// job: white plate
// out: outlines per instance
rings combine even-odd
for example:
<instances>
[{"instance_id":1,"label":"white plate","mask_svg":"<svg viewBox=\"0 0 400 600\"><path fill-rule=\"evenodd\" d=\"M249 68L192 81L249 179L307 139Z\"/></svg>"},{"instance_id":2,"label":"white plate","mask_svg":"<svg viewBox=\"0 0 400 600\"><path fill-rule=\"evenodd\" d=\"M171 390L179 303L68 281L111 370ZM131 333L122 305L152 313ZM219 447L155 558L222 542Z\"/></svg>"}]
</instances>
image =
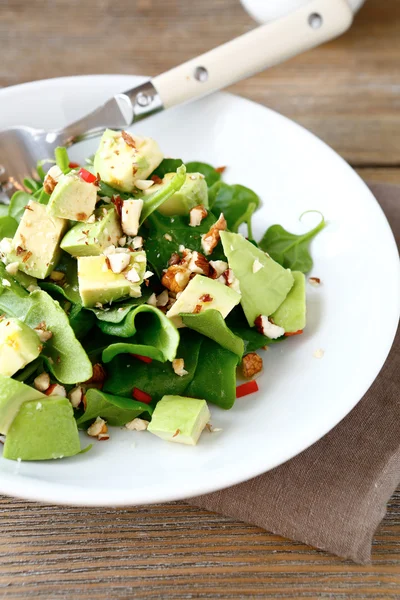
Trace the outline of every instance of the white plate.
<instances>
[{"instance_id":1,"label":"white plate","mask_svg":"<svg viewBox=\"0 0 400 600\"><path fill-rule=\"evenodd\" d=\"M140 124L135 129L158 140L166 155L207 161L215 165L227 165L226 180L250 186L262 197L263 205L255 220L256 239L262 235L268 225L279 222L290 231L303 232L316 223L317 215L307 215L301 224L298 215L309 209L319 209L330 223L311 245L314 264L312 274L322 279L321 288L308 287L308 324L304 334L280 344L263 354L265 371L259 382L261 392L238 400L232 410L226 412L212 406L212 424L224 430L218 433L204 433L198 446L193 448L164 442L149 434L112 429L109 443L95 443L92 452L60 461L22 464L0 459L0 492L35 500L84 505L112 505L139 504L173 500L214 491L243 481L275 467L307 448L334 427L357 403L369 387L383 365L392 343L399 316L399 262L393 236L382 211L366 186L345 162L314 136L292 122L265 108L238 97L220 93L196 103L172 110ZM131 76L95 76L57 79L18 86L0 91L0 128L19 123L46 128L58 127L82 115L115 92L124 90L142 80ZM95 145L92 141L85 149L75 148L70 154L75 161L92 152ZM312 355L321 347L326 353L321 360Z\"/></svg>"}]
</instances>

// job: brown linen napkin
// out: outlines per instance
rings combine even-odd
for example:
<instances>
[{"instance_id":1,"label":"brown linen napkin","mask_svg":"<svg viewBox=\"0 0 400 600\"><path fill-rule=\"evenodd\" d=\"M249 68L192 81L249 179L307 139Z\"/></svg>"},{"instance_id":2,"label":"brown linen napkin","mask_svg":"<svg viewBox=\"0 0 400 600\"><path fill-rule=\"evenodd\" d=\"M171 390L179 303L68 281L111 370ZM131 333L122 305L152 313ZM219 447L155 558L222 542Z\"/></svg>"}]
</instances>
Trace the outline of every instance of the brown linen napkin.
<instances>
[{"instance_id":1,"label":"brown linen napkin","mask_svg":"<svg viewBox=\"0 0 400 600\"><path fill-rule=\"evenodd\" d=\"M398 331L392 350L380 374L364 397L348 416L321 440L293 459L265 474L241 484L221 491L188 500L190 504L259 526L269 531L331 552L359 563L370 562L372 538L377 527L385 514L386 504L400 480L400 331ZM381 184L370 184L371 189L381 205L393 229L398 244L400 236L400 186ZM370 347L373 353L373 340Z\"/></svg>"}]
</instances>

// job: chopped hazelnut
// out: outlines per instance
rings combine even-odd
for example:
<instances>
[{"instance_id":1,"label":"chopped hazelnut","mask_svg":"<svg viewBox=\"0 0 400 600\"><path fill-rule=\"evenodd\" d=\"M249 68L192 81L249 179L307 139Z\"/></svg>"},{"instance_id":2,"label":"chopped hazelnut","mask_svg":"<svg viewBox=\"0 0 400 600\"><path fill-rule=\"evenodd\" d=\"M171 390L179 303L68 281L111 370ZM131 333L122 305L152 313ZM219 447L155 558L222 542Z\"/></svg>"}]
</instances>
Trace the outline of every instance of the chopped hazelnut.
<instances>
[{"instance_id":1,"label":"chopped hazelnut","mask_svg":"<svg viewBox=\"0 0 400 600\"><path fill-rule=\"evenodd\" d=\"M190 220L189 224L191 227L195 227L200 225L202 220L207 217L208 213L204 206L202 205L198 205L190 210Z\"/></svg>"},{"instance_id":2,"label":"chopped hazelnut","mask_svg":"<svg viewBox=\"0 0 400 600\"><path fill-rule=\"evenodd\" d=\"M102 417L97 417L95 421L87 430L87 434L92 437L98 437L102 434L107 434L108 430L107 426L106 421L101 418Z\"/></svg>"},{"instance_id":3,"label":"chopped hazelnut","mask_svg":"<svg viewBox=\"0 0 400 600\"><path fill-rule=\"evenodd\" d=\"M242 372L244 377L248 379L252 378L261 372L263 367L263 360L257 353L253 352L248 354L243 357L241 365Z\"/></svg>"},{"instance_id":4,"label":"chopped hazelnut","mask_svg":"<svg viewBox=\"0 0 400 600\"><path fill-rule=\"evenodd\" d=\"M83 398L83 389L81 386L77 386L71 390L68 394L68 397L70 401L73 408L77 408L81 403Z\"/></svg>"},{"instance_id":5,"label":"chopped hazelnut","mask_svg":"<svg viewBox=\"0 0 400 600\"><path fill-rule=\"evenodd\" d=\"M180 358L179 358L172 360L172 366L175 373L177 375L181 377L188 374L188 372L184 367L184 359Z\"/></svg>"},{"instance_id":6,"label":"chopped hazelnut","mask_svg":"<svg viewBox=\"0 0 400 600\"><path fill-rule=\"evenodd\" d=\"M45 392L50 386L50 377L48 373L44 372L43 372L34 379L34 386L38 391Z\"/></svg>"},{"instance_id":7,"label":"chopped hazelnut","mask_svg":"<svg viewBox=\"0 0 400 600\"><path fill-rule=\"evenodd\" d=\"M210 229L207 233L202 236L201 241L202 247L204 250L206 256L212 253L218 243L220 239L220 231L227 230L227 223L222 212L217 221Z\"/></svg>"},{"instance_id":8,"label":"chopped hazelnut","mask_svg":"<svg viewBox=\"0 0 400 600\"><path fill-rule=\"evenodd\" d=\"M161 282L163 286L171 291L176 293L184 290L188 283L190 278L191 272L183 265L172 265L167 269L163 275Z\"/></svg>"},{"instance_id":9,"label":"chopped hazelnut","mask_svg":"<svg viewBox=\"0 0 400 600\"><path fill-rule=\"evenodd\" d=\"M125 424L125 428L131 431L146 431L149 424L149 422L143 419L137 418L136 418L131 421Z\"/></svg>"}]
</instances>

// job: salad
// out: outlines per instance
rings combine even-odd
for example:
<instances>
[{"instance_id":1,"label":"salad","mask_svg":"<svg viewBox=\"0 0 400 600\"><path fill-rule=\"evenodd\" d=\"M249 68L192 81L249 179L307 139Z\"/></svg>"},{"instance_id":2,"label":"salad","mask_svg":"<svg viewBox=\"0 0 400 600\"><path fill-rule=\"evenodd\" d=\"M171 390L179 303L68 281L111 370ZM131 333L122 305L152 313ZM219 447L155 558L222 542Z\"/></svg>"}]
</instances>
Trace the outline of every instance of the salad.
<instances>
[{"instance_id":1,"label":"salad","mask_svg":"<svg viewBox=\"0 0 400 600\"><path fill-rule=\"evenodd\" d=\"M209 403L230 410L237 399L258 390L255 378L262 370L263 358L257 351L302 333L306 324L305 273L312 269L309 242L325 225L324 219L312 230L302 235L291 234L278 225L271 225L256 243L250 222L261 201L253 191L241 185L229 185L222 180L223 168L164 157L156 141L125 132L106 130L95 155L83 166L70 162L65 148L56 148L54 161L41 161L37 166L38 179L25 179L25 191L16 191L8 206L0 206L0 430L4 458L15 460L42 460L69 457L82 452L78 430L85 430L92 439L108 440L114 426L151 433L168 441L194 445L205 428L210 428ZM246 382L237 385L237 373Z\"/></svg>"}]
</instances>

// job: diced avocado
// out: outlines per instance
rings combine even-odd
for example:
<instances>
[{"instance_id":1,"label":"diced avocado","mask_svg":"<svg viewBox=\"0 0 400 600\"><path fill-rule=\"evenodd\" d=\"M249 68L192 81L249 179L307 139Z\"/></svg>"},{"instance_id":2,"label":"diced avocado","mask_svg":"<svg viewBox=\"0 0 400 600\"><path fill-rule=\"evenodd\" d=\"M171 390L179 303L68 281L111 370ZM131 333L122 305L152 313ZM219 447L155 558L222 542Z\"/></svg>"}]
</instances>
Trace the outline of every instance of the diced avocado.
<instances>
[{"instance_id":1,"label":"diced avocado","mask_svg":"<svg viewBox=\"0 0 400 600\"><path fill-rule=\"evenodd\" d=\"M52 216L81 222L86 222L90 217L93 214L97 200L97 194L98 188L95 183L89 183L80 178L76 172L71 172L60 177L57 185L51 195L47 207L48 214Z\"/></svg>"},{"instance_id":2,"label":"diced avocado","mask_svg":"<svg viewBox=\"0 0 400 600\"><path fill-rule=\"evenodd\" d=\"M12 251L7 256L8 263L18 262L20 270L33 277L44 279L52 272L60 257L61 252L59 246L60 241L67 227L67 220L51 216L47 213L46 206L37 202L30 200L25 210L12 242Z\"/></svg>"},{"instance_id":3,"label":"diced avocado","mask_svg":"<svg viewBox=\"0 0 400 600\"><path fill-rule=\"evenodd\" d=\"M99 174L102 180L111 186L121 191L132 192L135 186L135 181L146 179L157 167L163 159L163 155L157 143L151 138L143 138L131 133L108 130L104 132L94 159L94 171Z\"/></svg>"},{"instance_id":4,"label":"diced avocado","mask_svg":"<svg viewBox=\"0 0 400 600\"><path fill-rule=\"evenodd\" d=\"M37 333L20 320L13 318L0 320L0 374L10 377L38 357L42 349L42 347Z\"/></svg>"},{"instance_id":5,"label":"diced avocado","mask_svg":"<svg viewBox=\"0 0 400 600\"><path fill-rule=\"evenodd\" d=\"M103 207L95 211L95 223L79 223L72 227L66 234L62 240L60 247L74 257L83 256L96 256L101 254L105 248L111 245L118 245L118 241L122 235L122 231L120 221L114 207L106 208Z\"/></svg>"},{"instance_id":6,"label":"diced avocado","mask_svg":"<svg viewBox=\"0 0 400 600\"><path fill-rule=\"evenodd\" d=\"M130 253L130 260L128 265L124 271L120 273L114 273L107 264L107 257L103 255L88 257L78 257L78 269L79 291L82 301L84 307L91 307L98 303L102 304L114 301L124 297L141 297L141 291L140 286L143 282L143 279L146 268L146 255L144 251Z\"/></svg>"},{"instance_id":7,"label":"diced avocado","mask_svg":"<svg viewBox=\"0 0 400 600\"><path fill-rule=\"evenodd\" d=\"M67 398L55 396L37 400L25 402L21 407L11 425L7 434L2 457L9 459L26 461L56 459L76 455L81 451L77 426L75 421L71 404Z\"/></svg>"},{"instance_id":8,"label":"diced avocado","mask_svg":"<svg viewBox=\"0 0 400 600\"><path fill-rule=\"evenodd\" d=\"M304 329L306 324L306 299L305 276L302 272L296 271L291 271L294 278L294 284L286 298L276 311L271 315L274 324L284 328L286 332L296 332Z\"/></svg>"},{"instance_id":9,"label":"diced avocado","mask_svg":"<svg viewBox=\"0 0 400 600\"><path fill-rule=\"evenodd\" d=\"M196 206L201 205L208 209L208 189L206 181L203 175L199 173L188 173L185 182L179 191L176 192L159 207L158 211L166 216L183 215L188 215L191 209ZM164 176L162 183L153 186L146 190L145 195L149 195L155 192L157 188L161 188L165 184L169 182L175 175L175 173L169 173Z\"/></svg>"},{"instance_id":10,"label":"diced avocado","mask_svg":"<svg viewBox=\"0 0 400 600\"><path fill-rule=\"evenodd\" d=\"M47 399L45 395L33 388L23 383L11 378L0 374L0 433L6 435L8 432L10 427L22 404L26 401Z\"/></svg>"},{"instance_id":11,"label":"diced avocado","mask_svg":"<svg viewBox=\"0 0 400 600\"><path fill-rule=\"evenodd\" d=\"M182 325L178 314L183 313L198 313L204 310L211 309L215 309L219 311L225 319L230 312L240 301L241 297L239 293L215 280L210 279L201 275L196 275L189 283L172 307L166 314L177 326Z\"/></svg>"},{"instance_id":12,"label":"diced avocado","mask_svg":"<svg viewBox=\"0 0 400 600\"><path fill-rule=\"evenodd\" d=\"M260 315L269 316L282 304L293 285L294 279L290 270L282 267L265 253L252 244L239 234L223 231L220 235L226 257L230 266L239 282L242 296L241 303L249 325L254 326L255 319Z\"/></svg>"},{"instance_id":13,"label":"diced avocado","mask_svg":"<svg viewBox=\"0 0 400 600\"><path fill-rule=\"evenodd\" d=\"M180 396L166 395L158 402L152 416L152 419L148 427L148 431L161 438L168 441L190 445L196 445L197 441L210 418L210 413L206 401L201 399L189 398Z\"/></svg>"}]
</instances>

